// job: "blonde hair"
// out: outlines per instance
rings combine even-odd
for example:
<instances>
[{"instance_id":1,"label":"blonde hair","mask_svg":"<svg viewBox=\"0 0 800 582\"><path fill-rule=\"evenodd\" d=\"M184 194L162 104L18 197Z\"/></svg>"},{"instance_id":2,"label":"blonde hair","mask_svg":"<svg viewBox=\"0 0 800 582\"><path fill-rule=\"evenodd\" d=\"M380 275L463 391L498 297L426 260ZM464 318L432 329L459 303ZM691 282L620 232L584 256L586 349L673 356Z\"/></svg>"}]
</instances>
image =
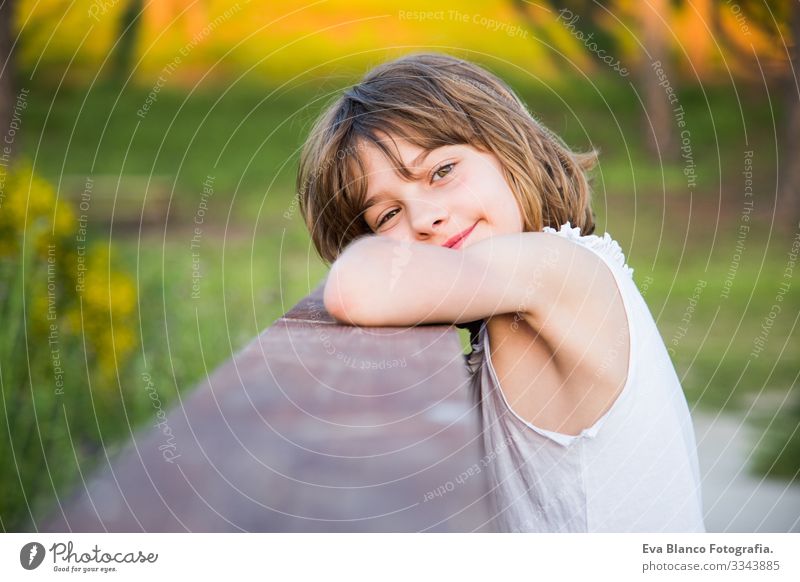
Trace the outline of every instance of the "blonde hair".
<instances>
[{"instance_id":1,"label":"blonde hair","mask_svg":"<svg viewBox=\"0 0 800 582\"><path fill-rule=\"evenodd\" d=\"M297 177L298 202L317 253L331 264L351 241L372 231L364 219L367 177L362 156L367 143L376 145L407 181L413 174L379 136L379 132L402 138L427 151L446 145L466 144L497 156L503 168L505 178L518 202L526 231L539 231L546 226L557 228L568 220L585 235L594 232L594 219L590 204L590 189L586 173L596 164L597 152L579 153L571 151L564 142L533 118L522 101L502 80L475 64L445 54L425 53L405 56L374 68L356 85L345 91L316 121L302 152Z\"/></svg>"}]
</instances>

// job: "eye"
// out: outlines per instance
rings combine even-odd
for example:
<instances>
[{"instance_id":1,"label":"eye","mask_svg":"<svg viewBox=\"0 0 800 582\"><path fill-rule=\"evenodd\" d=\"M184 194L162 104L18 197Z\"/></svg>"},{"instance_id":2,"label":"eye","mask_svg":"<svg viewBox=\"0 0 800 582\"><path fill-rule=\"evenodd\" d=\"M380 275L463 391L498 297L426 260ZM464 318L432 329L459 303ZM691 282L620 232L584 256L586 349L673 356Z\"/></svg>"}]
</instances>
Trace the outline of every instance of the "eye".
<instances>
[{"instance_id":1,"label":"eye","mask_svg":"<svg viewBox=\"0 0 800 582\"><path fill-rule=\"evenodd\" d=\"M451 162L442 165L435 169L431 175L431 182L435 182L440 180L434 180L437 176L442 179L449 175L456 164L455 162ZM393 209L386 213L378 222L375 227L377 231L382 225L393 217L399 210L397 209Z\"/></svg>"},{"instance_id":2,"label":"eye","mask_svg":"<svg viewBox=\"0 0 800 582\"><path fill-rule=\"evenodd\" d=\"M446 177L452 170L456 164L453 162L442 165L433 172L431 179L431 182L437 181L433 179L437 176L441 178ZM447 170L443 175L442 172L446 170Z\"/></svg>"},{"instance_id":3,"label":"eye","mask_svg":"<svg viewBox=\"0 0 800 582\"><path fill-rule=\"evenodd\" d=\"M381 227L384 223L392 217L395 215L393 214L399 211L397 209L393 209L384 215L382 219L378 222L376 226L376 230Z\"/></svg>"}]
</instances>

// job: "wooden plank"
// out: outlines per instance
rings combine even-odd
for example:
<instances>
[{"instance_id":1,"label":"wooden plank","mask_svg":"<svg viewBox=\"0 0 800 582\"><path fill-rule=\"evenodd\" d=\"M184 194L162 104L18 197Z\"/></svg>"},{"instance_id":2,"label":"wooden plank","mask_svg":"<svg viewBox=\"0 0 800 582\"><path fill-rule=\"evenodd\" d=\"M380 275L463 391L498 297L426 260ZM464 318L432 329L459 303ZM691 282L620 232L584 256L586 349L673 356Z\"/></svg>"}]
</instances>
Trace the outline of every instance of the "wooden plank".
<instances>
[{"instance_id":1,"label":"wooden plank","mask_svg":"<svg viewBox=\"0 0 800 582\"><path fill-rule=\"evenodd\" d=\"M484 472L464 477L483 455L477 403L473 400L457 332L448 326L424 326L413 328L358 328L338 325L323 308L321 285L170 411L165 420L173 439L168 440L161 427L140 432L127 448L42 526L42 531L216 531L327 532L493 531Z\"/></svg>"}]
</instances>

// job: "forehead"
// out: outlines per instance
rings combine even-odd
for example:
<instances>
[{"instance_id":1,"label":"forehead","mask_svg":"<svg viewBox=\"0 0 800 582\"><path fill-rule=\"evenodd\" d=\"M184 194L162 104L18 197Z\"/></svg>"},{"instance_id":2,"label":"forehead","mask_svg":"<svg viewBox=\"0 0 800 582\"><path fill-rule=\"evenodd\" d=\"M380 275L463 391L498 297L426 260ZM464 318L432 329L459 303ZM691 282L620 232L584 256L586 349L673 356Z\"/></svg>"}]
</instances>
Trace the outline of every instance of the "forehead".
<instances>
[{"instance_id":1,"label":"forehead","mask_svg":"<svg viewBox=\"0 0 800 582\"><path fill-rule=\"evenodd\" d=\"M373 137L379 144L372 143L371 139L361 138L357 145L358 157L363 174L361 179L365 187L363 201L367 208L371 206L381 198L382 194L389 190L396 181L413 179L422 173L422 164L430 153L436 146L423 147L414 143L407 138L388 134L378 134Z\"/></svg>"},{"instance_id":2,"label":"forehead","mask_svg":"<svg viewBox=\"0 0 800 582\"><path fill-rule=\"evenodd\" d=\"M396 172L402 168L412 169L418 166L430 150L414 144L406 138L384 134L376 137L381 146L375 144L371 140L362 139L358 149L362 163L365 168L367 175L371 178L377 174L384 174L388 171ZM397 159L393 161L389 154L380 147L386 148Z\"/></svg>"}]
</instances>

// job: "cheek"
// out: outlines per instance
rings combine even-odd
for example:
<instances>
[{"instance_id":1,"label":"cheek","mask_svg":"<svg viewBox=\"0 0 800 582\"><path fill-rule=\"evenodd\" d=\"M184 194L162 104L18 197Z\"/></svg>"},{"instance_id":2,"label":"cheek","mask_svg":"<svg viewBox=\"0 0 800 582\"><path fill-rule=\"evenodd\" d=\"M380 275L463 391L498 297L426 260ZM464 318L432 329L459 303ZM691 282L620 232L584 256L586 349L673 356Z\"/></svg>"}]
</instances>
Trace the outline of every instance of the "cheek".
<instances>
[{"instance_id":1,"label":"cheek","mask_svg":"<svg viewBox=\"0 0 800 582\"><path fill-rule=\"evenodd\" d=\"M522 210L515 194L504 180L498 183L493 185L493 194L492 205L500 210L497 216L502 222L503 228L511 232L522 232L524 229L524 220Z\"/></svg>"},{"instance_id":2,"label":"cheek","mask_svg":"<svg viewBox=\"0 0 800 582\"><path fill-rule=\"evenodd\" d=\"M501 170L497 169L492 166L483 165L481 169L472 176L472 184L477 189L480 196L485 199L490 199L496 202L499 200L504 202L508 196L513 196Z\"/></svg>"},{"instance_id":3,"label":"cheek","mask_svg":"<svg viewBox=\"0 0 800 582\"><path fill-rule=\"evenodd\" d=\"M469 172L463 172L453 178L447 188L458 195L458 199L468 204L476 204L485 203L487 193L491 192L491 184L487 182L486 177L483 173Z\"/></svg>"},{"instance_id":4,"label":"cheek","mask_svg":"<svg viewBox=\"0 0 800 582\"><path fill-rule=\"evenodd\" d=\"M525 224L523 214L521 209L519 203L513 193L509 189L508 196L508 201L507 205L511 216L510 220L514 226L514 232L523 232L525 229Z\"/></svg>"}]
</instances>

